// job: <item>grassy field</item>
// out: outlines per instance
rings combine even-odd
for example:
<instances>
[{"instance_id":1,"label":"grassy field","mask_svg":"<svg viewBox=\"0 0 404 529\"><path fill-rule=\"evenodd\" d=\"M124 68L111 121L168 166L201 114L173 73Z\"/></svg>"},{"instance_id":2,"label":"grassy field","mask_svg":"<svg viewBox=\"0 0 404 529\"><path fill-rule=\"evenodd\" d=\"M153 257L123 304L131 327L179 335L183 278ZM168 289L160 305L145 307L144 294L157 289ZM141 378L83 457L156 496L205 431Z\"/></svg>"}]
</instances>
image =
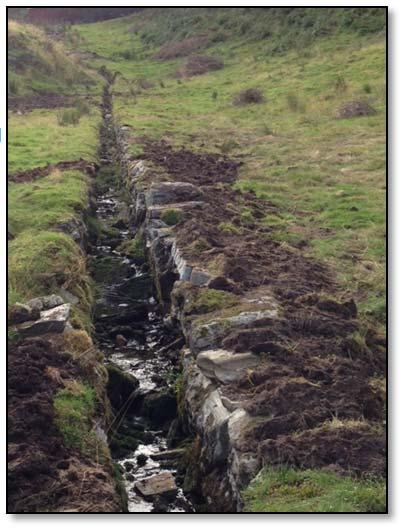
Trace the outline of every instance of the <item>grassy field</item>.
<instances>
[{"instance_id":1,"label":"grassy field","mask_svg":"<svg viewBox=\"0 0 404 529\"><path fill-rule=\"evenodd\" d=\"M57 293L61 287L69 290L79 298L80 302L75 308L75 320L77 324L89 327L89 309L91 302L91 289L86 270L85 256L79 247L70 236L57 229L59 225L75 219L79 220L88 205L89 178L78 171L56 171L48 176L30 183L10 184L9 197L8 229L14 238L9 243L9 303L22 302L37 296Z\"/></svg>"},{"instance_id":2,"label":"grassy field","mask_svg":"<svg viewBox=\"0 0 404 529\"><path fill-rule=\"evenodd\" d=\"M11 174L17 171L27 170L66 160L77 160L81 158L91 161L96 159L98 143L98 137L99 113L93 109L89 115L82 116L78 124L58 125L58 114L65 112L61 110L51 110L39 109L24 115L18 115L14 113L9 113L8 166L8 172Z\"/></svg>"},{"instance_id":3,"label":"grassy field","mask_svg":"<svg viewBox=\"0 0 404 529\"><path fill-rule=\"evenodd\" d=\"M385 311L385 95L385 39L382 32L371 32L363 24L358 32L344 30L332 33L324 21L317 22L326 36L312 41L306 39L304 47L298 47L308 33L298 28L294 42L290 28L282 52L273 52L271 39L261 38L253 32L250 39L243 35L242 20L231 19L221 38L217 37L221 18L203 18L197 23L202 28L213 27L211 39L203 53L222 58L224 69L194 77L176 79L172 76L185 63L183 58L165 61L152 59L164 41L189 37L187 31L178 29L168 9L167 35L162 28L163 22L146 13L120 20L77 26L83 48L100 55L92 62L97 68L104 64L110 69L121 73L115 86L115 111L120 121L133 127L133 135L167 139L171 144L196 150L217 152L240 158L243 163L236 186L241 189L252 189L278 206L278 215L267 215L264 221L275 229L274 236L285 243L297 246L333 266L342 291L355 297L363 316L384 325ZM375 115L336 120L337 109L345 103L358 100L366 102L376 110ZM255 105L237 106L232 103L239 92L249 88L261 89L265 102ZM152 41L157 25L161 29L159 41ZM139 145L134 143L133 154L141 153ZM273 32L282 31L278 23Z\"/></svg>"},{"instance_id":4,"label":"grassy field","mask_svg":"<svg viewBox=\"0 0 404 529\"><path fill-rule=\"evenodd\" d=\"M311 513L315 512L330 513L344 513L357 512L370 513L385 512L385 506L386 486L383 480L376 480L360 481L347 477L341 477L331 472L313 470L299 471L287 468L267 469L259 474L244 493L245 507L245 512L296 513Z\"/></svg>"}]
</instances>

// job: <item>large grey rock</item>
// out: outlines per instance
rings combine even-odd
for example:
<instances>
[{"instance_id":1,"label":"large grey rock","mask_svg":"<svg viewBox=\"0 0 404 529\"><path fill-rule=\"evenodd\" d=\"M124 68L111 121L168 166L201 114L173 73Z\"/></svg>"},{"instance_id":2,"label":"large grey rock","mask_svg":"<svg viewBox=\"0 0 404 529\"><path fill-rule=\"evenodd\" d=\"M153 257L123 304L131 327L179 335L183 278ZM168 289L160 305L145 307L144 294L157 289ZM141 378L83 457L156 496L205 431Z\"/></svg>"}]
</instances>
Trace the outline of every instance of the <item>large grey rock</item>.
<instances>
[{"instance_id":1,"label":"large grey rock","mask_svg":"<svg viewBox=\"0 0 404 529\"><path fill-rule=\"evenodd\" d=\"M185 182L163 182L161 183L152 184L152 185L146 195L146 206L148 207L157 205L172 204L182 202L187 202L200 199L202 195L201 191L193 184Z\"/></svg>"},{"instance_id":2,"label":"large grey rock","mask_svg":"<svg viewBox=\"0 0 404 529\"><path fill-rule=\"evenodd\" d=\"M183 281L189 281L192 271L192 266L188 264L186 260L183 257L181 251L176 243L176 241L174 240L171 247L171 255L175 266L179 274L179 279Z\"/></svg>"},{"instance_id":3,"label":"large grey rock","mask_svg":"<svg viewBox=\"0 0 404 529\"><path fill-rule=\"evenodd\" d=\"M247 370L257 366L260 361L259 357L251 353L233 353L233 352L221 349L220 349L201 352L197 357L196 361L198 366L207 377L214 378L222 383L228 383L239 379L244 375Z\"/></svg>"},{"instance_id":4,"label":"large grey rock","mask_svg":"<svg viewBox=\"0 0 404 529\"><path fill-rule=\"evenodd\" d=\"M36 336L51 333L62 333L64 330L70 314L71 304L63 304L40 313L40 318L35 321L29 321L15 326L15 330L20 334L24 336Z\"/></svg>"},{"instance_id":5,"label":"large grey rock","mask_svg":"<svg viewBox=\"0 0 404 529\"><path fill-rule=\"evenodd\" d=\"M177 494L177 488L172 472L166 471L139 481L134 484L134 488L143 496L147 499L152 499L156 496L163 496L169 498L175 498Z\"/></svg>"},{"instance_id":6,"label":"large grey rock","mask_svg":"<svg viewBox=\"0 0 404 529\"><path fill-rule=\"evenodd\" d=\"M254 324L259 324L260 320L277 318L277 309L264 309L260 311L242 312L234 316L223 318L213 320L204 324L194 324L189 332L189 341L191 349L195 355L205 349L212 349L220 347L221 342L225 335L229 333L232 329L241 328Z\"/></svg>"},{"instance_id":7,"label":"large grey rock","mask_svg":"<svg viewBox=\"0 0 404 529\"><path fill-rule=\"evenodd\" d=\"M53 294L48 296L44 296L32 299L26 303L32 308L38 309L41 311L52 309L65 303L64 299L58 295ZM66 300L69 301L71 300Z\"/></svg>"},{"instance_id":8,"label":"large grey rock","mask_svg":"<svg viewBox=\"0 0 404 529\"><path fill-rule=\"evenodd\" d=\"M87 239L87 229L84 223L81 219L72 218L72 219L67 220L58 224L57 227L60 231L71 236L75 242L84 247L86 243Z\"/></svg>"},{"instance_id":9,"label":"large grey rock","mask_svg":"<svg viewBox=\"0 0 404 529\"><path fill-rule=\"evenodd\" d=\"M195 285L198 286L203 286L208 284L212 278L212 276L206 272L200 269L193 268L190 277L189 281Z\"/></svg>"}]
</instances>

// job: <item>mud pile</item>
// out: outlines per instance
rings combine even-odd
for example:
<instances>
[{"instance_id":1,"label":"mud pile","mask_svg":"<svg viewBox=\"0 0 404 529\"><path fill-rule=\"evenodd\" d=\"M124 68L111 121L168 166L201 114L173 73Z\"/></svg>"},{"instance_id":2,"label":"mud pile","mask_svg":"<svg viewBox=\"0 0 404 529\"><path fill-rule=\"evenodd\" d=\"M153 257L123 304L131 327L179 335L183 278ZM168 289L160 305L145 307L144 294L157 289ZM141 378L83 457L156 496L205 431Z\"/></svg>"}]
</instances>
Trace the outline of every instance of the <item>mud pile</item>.
<instances>
[{"instance_id":1,"label":"mud pile","mask_svg":"<svg viewBox=\"0 0 404 529\"><path fill-rule=\"evenodd\" d=\"M60 433L54 424L55 414L53 403L56 392L65 386L66 381L87 377L81 368L64 349L63 342L54 343L52 336L41 338L31 338L10 346L8 365L8 409L9 441L8 462L9 466L8 483L8 511L13 513L32 512L120 512L121 506L115 487L115 483L106 467L66 445Z\"/></svg>"},{"instance_id":2,"label":"mud pile","mask_svg":"<svg viewBox=\"0 0 404 529\"><path fill-rule=\"evenodd\" d=\"M97 169L97 164L81 159L78 160L68 161L64 161L54 164L50 164L44 167L39 167L25 171L21 171L8 175L8 181L17 183L30 182L42 177L47 176L55 170L76 170L84 172L93 177Z\"/></svg>"}]
</instances>

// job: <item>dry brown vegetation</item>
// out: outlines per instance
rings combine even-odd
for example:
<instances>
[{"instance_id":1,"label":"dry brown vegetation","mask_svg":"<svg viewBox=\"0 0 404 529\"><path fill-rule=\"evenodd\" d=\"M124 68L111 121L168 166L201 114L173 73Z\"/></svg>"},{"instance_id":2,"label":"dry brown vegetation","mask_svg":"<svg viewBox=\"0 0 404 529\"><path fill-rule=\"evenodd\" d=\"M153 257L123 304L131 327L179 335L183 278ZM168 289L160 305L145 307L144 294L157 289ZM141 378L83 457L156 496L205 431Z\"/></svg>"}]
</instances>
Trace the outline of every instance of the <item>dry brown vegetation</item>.
<instances>
[{"instance_id":1,"label":"dry brown vegetation","mask_svg":"<svg viewBox=\"0 0 404 529\"><path fill-rule=\"evenodd\" d=\"M171 60L182 57L185 57L196 51L206 47L209 41L209 38L205 36L200 36L198 37L194 37L188 38L178 42L173 42L165 45L154 55L154 59L159 60Z\"/></svg>"}]
</instances>

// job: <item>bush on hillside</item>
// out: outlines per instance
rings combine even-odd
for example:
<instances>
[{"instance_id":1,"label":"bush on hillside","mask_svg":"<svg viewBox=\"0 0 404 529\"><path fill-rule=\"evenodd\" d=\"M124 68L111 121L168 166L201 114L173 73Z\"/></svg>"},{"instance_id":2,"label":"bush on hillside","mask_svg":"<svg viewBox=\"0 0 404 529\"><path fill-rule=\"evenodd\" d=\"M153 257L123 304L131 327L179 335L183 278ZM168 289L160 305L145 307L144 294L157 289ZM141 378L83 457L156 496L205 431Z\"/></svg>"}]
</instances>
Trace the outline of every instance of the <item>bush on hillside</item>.
<instances>
[{"instance_id":1,"label":"bush on hillside","mask_svg":"<svg viewBox=\"0 0 404 529\"><path fill-rule=\"evenodd\" d=\"M256 88L252 88L241 91L234 99L233 104L237 106L242 106L250 104L259 104L264 102L265 100L264 96L261 90Z\"/></svg>"},{"instance_id":2,"label":"bush on hillside","mask_svg":"<svg viewBox=\"0 0 404 529\"><path fill-rule=\"evenodd\" d=\"M365 116L374 115L377 111L372 107L365 101L351 101L343 104L337 111L337 118L342 119Z\"/></svg>"}]
</instances>

